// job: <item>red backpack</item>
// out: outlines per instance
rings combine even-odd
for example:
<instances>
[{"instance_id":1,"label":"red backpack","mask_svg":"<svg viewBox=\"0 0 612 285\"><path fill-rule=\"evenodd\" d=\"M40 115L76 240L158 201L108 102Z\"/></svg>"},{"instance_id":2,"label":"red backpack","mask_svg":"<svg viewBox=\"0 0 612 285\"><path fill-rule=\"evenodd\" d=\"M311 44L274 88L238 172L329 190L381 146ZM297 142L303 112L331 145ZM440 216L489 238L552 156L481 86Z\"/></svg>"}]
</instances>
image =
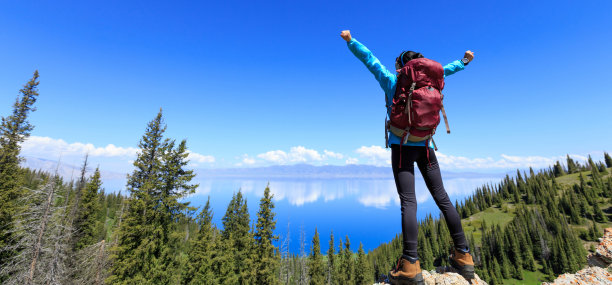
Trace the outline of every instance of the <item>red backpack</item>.
<instances>
[{"instance_id":1,"label":"red backpack","mask_svg":"<svg viewBox=\"0 0 612 285\"><path fill-rule=\"evenodd\" d=\"M386 128L394 134L401 138L401 144L411 141L415 142L432 139L440 120L439 112L442 111L445 122L447 133L451 133L449 127L442 102L443 98L441 91L444 87L444 71L441 64L430 59L424 58L411 59L403 68L398 71L396 90L393 99L393 104L391 108L390 121L386 121ZM434 142L435 149L437 149Z\"/></svg>"}]
</instances>

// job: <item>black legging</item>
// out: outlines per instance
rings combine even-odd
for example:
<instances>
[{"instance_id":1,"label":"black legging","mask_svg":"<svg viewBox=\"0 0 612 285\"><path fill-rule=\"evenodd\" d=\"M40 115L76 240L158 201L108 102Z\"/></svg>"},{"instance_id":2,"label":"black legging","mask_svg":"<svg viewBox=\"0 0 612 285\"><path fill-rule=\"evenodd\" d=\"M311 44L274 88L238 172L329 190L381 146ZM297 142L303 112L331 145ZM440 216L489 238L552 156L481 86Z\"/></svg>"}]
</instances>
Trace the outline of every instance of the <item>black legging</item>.
<instances>
[{"instance_id":1,"label":"black legging","mask_svg":"<svg viewBox=\"0 0 612 285\"><path fill-rule=\"evenodd\" d=\"M429 162L427 156L427 150L425 146L402 146L401 153L401 168L398 168L400 156L400 150L399 145L395 144L391 146L392 160L392 165L395 182L401 203L403 246L403 253L414 258L418 258L417 251L418 226L416 217L417 203L415 193L414 162L416 162L428 188L437 205L444 215L447 224L455 247L461 249L467 248L467 242L463 231L459 214L447 195L443 185L441 174L434 150L429 149Z\"/></svg>"}]
</instances>

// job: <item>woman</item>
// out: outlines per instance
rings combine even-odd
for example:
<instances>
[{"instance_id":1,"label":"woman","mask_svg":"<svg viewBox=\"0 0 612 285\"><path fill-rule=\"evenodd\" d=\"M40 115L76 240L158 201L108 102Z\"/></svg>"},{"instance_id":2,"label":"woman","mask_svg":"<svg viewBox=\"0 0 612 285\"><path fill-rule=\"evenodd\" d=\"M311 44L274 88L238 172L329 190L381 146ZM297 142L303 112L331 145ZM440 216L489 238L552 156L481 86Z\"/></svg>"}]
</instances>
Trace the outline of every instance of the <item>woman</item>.
<instances>
[{"instance_id":1,"label":"woman","mask_svg":"<svg viewBox=\"0 0 612 285\"><path fill-rule=\"evenodd\" d=\"M428 150L428 140L418 142L406 141L403 145L401 138L390 132L388 144L391 148L392 166L395 181L401 204L403 247L403 253L395 269L390 272L390 279L393 284L424 284L417 252L417 240L418 226L416 216L417 204L415 195L414 162L416 162L428 188L436 203L443 213L454 243L454 248L449 261L468 281L474 277L474 265L462 227L460 218L457 211L451 202L444 188L438 163L433 149ZM386 69L374 55L363 45L351 37L350 31L346 30L341 32L341 37L346 41L349 48L356 57L361 60L375 77L386 94L386 106L392 106L397 80L397 76ZM467 64L473 59L472 51L466 51L463 59L454 61L444 66L444 77L464 69ZM419 53L405 50L396 60L396 70L400 69L411 60L424 57Z\"/></svg>"}]
</instances>

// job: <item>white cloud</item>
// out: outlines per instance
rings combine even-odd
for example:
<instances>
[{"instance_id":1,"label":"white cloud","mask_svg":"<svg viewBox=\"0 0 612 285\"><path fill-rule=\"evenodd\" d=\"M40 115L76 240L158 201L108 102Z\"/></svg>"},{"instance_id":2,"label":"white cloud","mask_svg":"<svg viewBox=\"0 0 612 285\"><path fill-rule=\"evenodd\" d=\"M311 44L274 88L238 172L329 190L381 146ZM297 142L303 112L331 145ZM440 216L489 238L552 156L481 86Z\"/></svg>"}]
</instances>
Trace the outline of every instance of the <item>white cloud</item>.
<instances>
[{"instance_id":1,"label":"white cloud","mask_svg":"<svg viewBox=\"0 0 612 285\"><path fill-rule=\"evenodd\" d=\"M557 161L564 162L567 156L553 156L549 157L539 156L513 156L504 154L500 154L500 158L495 159L491 157L479 158L471 158L459 156L448 155L438 152L437 151L436 155L441 167L447 169L509 169L533 167L535 169L544 168L553 165ZM587 159L586 156L580 155L569 155L574 159L579 161Z\"/></svg>"},{"instance_id":2,"label":"white cloud","mask_svg":"<svg viewBox=\"0 0 612 285\"><path fill-rule=\"evenodd\" d=\"M370 164L381 166L391 166L391 155L390 150L376 145L368 146L363 146L356 150L359 155L368 159Z\"/></svg>"},{"instance_id":3,"label":"white cloud","mask_svg":"<svg viewBox=\"0 0 612 285\"><path fill-rule=\"evenodd\" d=\"M308 149L302 146L298 146L296 147L292 147L288 153L281 150L268 151L268 152L257 155L257 157L272 163L280 164L295 163L316 162L324 160L324 155L322 155L317 151L312 149Z\"/></svg>"},{"instance_id":4,"label":"white cloud","mask_svg":"<svg viewBox=\"0 0 612 285\"><path fill-rule=\"evenodd\" d=\"M549 157L539 156L513 156L505 154L501 154L499 158L487 157L477 157L473 158L461 156L448 155L440 152L435 153L439 163L444 170L468 170L491 169L512 169L533 167L534 169L545 168L554 164L556 161L565 162L567 156L553 156ZM380 146L373 145L371 146L362 146L355 151L362 157L367 159L369 164L380 166L390 166L391 162L391 157L390 150ZM569 156L578 161L587 161L587 155L578 155L574 154ZM357 159L348 157L344 164L353 164L357 163Z\"/></svg>"},{"instance_id":5,"label":"white cloud","mask_svg":"<svg viewBox=\"0 0 612 285\"><path fill-rule=\"evenodd\" d=\"M356 158L348 157L345 162L345 164L349 165L350 164L356 164L358 163L358 159Z\"/></svg>"},{"instance_id":6,"label":"white cloud","mask_svg":"<svg viewBox=\"0 0 612 285\"><path fill-rule=\"evenodd\" d=\"M246 165L252 165L256 163L255 159L249 157L245 157L242 162L243 163Z\"/></svg>"},{"instance_id":7,"label":"white cloud","mask_svg":"<svg viewBox=\"0 0 612 285\"><path fill-rule=\"evenodd\" d=\"M213 156L208 155L204 155L197 153L189 151L188 152L189 156L188 157L189 160L194 161L201 163L211 163L215 162L215 157Z\"/></svg>"},{"instance_id":8,"label":"white cloud","mask_svg":"<svg viewBox=\"0 0 612 285\"><path fill-rule=\"evenodd\" d=\"M327 150L323 150L323 153L313 149L309 149L303 146L296 146L291 148L288 152L281 150L274 150L259 154L256 157L262 160L257 161L251 158L248 163L243 160L239 165L248 164L255 164L268 163L284 165L284 164L297 163L316 163L329 164L325 161L332 159L342 159L346 156L344 154Z\"/></svg>"},{"instance_id":9,"label":"white cloud","mask_svg":"<svg viewBox=\"0 0 612 285\"><path fill-rule=\"evenodd\" d=\"M290 151L289 155L293 161L305 162L308 161L321 161L323 158L319 153L318 151L310 149L308 149L302 146L298 146L296 147L292 147Z\"/></svg>"},{"instance_id":10,"label":"white cloud","mask_svg":"<svg viewBox=\"0 0 612 285\"><path fill-rule=\"evenodd\" d=\"M332 152L333 151L324 150L324 157L328 157L332 158L341 159L344 157L343 154Z\"/></svg>"},{"instance_id":11,"label":"white cloud","mask_svg":"<svg viewBox=\"0 0 612 285\"><path fill-rule=\"evenodd\" d=\"M274 151L269 151L265 153L256 156L260 158L274 163L282 164L286 163L288 159L288 154L281 150L276 150Z\"/></svg>"},{"instance_id":12,"label":"white cloud","mask_svg":"<svg viewBox=\"0 0 612 285\"><path fill-rule=\"evenodd\" d=\"M69 143L61 139L55 139L47 137L30 136L22 145L22 155L51 159L55 159L59 156L66 157L81 157L88 153L90 157L103 157L112 158L117 157L129 159L130 165L140 149L132 147L118 147L113 144L109 144L105 146L95 146L90 143L83 143L79 142ZM193 162L202 163L212 163L216 160L213 156L200 154L194 152L188 151L188 159L195 165Z\"/></svg>"},{"instance_id":13,"label":"white cloud","mask_svg":"<svg viewBox=\"0 0 612 285\"><path fill-rule=\"evenodd\" d=\"M363 160L370 164L380 166L390 166L391 162L390 150L380 146L374 145L370 146L362 146L355 151L361 159L347 156L341 153L325 150L321 152L301 146L291 147L288 152L281 150L274 150L259 154L254 157L245 154L241 157L236 157L239 161L236 166L259 166L267 164L311 163L316 164L326 164L333 159L344 159L345 164L356 164ZM96 146L90 143L83 143L79 142L69 143L61 139L55 139L48 137L30 136L22 145L22 155L27 156L51 159L57 159L58 157L80 159L87 153L90 157L109 158L122 158L131 163L140 149L133 147L122 147L111 144L104 146ZM554 164L558 160L565 163L565 156L519 156L503 154L496 158L490 157L469 157L449 155L439 152L435 152L442 169L449 170L511 169L532 167L536 169L547 167ZM216 162L216 158L211 155L205 155L189 151L190 166L195 167L201 164L212 164ZM569 155L576 160L583 161L587 159L586 155Z\"/></svg>"},{"instance_id":14,"label":"white cloud","mask_svg":"<svg viewBox=\"0 0 612 285\"><path fill-rule=\"evenodd\" d=\"M236 156L235 159L240 160L240 161L234 164L236 167L251 166L252 166L259 162L254 158L250 157L248 154L244 154L241 156Z\"/></svg>"},{"instance_id":15,"label":"white cloud","mask_svg":"<svg viewBox=\"0 0 612 285\"><path fill-rule=\"evenodd\" d=\"M114 157L135 156L138 151L138 148L128 147L118 147L112 144L109 144L103 147L97 147L90 143L75 142L70 144L61 139L55 139L47 137L30 136L22 145L22 153L26 155L42 157L57 157L58 155L75 156L81 156L87 153L91 156L96 157Z\"/></svg>"}]
</instances>

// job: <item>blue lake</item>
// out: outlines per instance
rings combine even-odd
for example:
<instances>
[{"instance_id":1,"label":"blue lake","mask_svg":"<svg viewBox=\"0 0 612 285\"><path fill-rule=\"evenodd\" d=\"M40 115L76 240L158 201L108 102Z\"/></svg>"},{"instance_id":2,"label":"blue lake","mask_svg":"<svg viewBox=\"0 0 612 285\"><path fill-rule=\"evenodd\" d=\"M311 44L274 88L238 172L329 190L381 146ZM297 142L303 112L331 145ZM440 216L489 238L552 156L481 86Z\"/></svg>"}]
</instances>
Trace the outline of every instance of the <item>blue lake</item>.
<instances>
[{"instance_id":1,"label":"blue lake","mask_svg":"<svg viewBox=\"0 0 612 285\"><path fill-rule=\"evenodd\" d=\"M390 241L395 235L401 232L399 200L393 179L281 179L271 180L224 178L196 178L195 182L201 184L197 192L188 198L192 206L203 207L209 195L214 214L213 221L217 227L222 228L221 220L234 193L240 190L246 198L251 220L255 220L259 206L259 202L268 183L274 196L276 219L276 233L280 238L278 246L284 241L288 241L290 253L300 253L300 233L303 232L306 246L305 251L308 253L316 227L319 232L322 252L327 252L330 234L333 231L337 246L339 237L343 238L348 235L351 243L351 249L357 250L361 241L366 251L376 248L381 243ZM473 193L476 188L488 183L498 183L502 176L491 174L478 177L462 178L453 177L444 181L446 190L452 202L461 201ZM439 218L440 212L428 191L421 177L416 176L416 194L418 202L417 219L421 220L429 214Z\"/></svg>"}]
</instances>

